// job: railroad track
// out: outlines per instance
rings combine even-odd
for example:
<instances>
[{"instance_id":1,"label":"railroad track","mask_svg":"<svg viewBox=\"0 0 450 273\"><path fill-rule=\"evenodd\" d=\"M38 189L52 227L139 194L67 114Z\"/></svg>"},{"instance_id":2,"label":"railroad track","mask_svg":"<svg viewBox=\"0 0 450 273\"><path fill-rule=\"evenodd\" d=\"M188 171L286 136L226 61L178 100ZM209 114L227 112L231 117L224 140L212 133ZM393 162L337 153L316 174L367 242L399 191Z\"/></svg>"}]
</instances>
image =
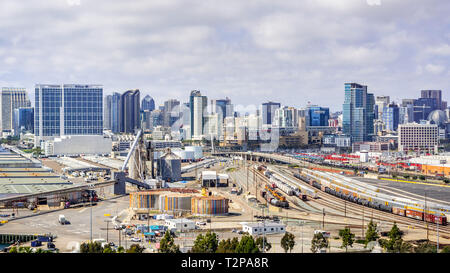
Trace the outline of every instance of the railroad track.
<instances>
[{"instance_id":1,"label":"railroad track","mask_svg":"<svg viewBox=\"0 0 450 273\"><path fill-rule=\"evenodd\" d=\"M368 216L363 210L364 206L348 201L342 199L324 192L317 190L317 195L320 199L314 199L313 203L315 202L323 206L332 208L337 211L343 212L346 210L350 213L360 216L364 215L364 221ZM394 214L387 212L381 211L371 208L367 208L371 213L370 219L374 219L389 222L394 222L410 226L421 229L426 230L427 228L424 221L414 219ZM441 233L441 237L448 239L450 239L450 226L439 226L439 232ZM289 176L304 185L310 186L311 185L293 176L292 172L283 171L284 174ZM433 226L434 224L430 223L428 226ZM334 214L337 216L341 216L343 215L338 215Z\"/></svg>"}]
</instances>

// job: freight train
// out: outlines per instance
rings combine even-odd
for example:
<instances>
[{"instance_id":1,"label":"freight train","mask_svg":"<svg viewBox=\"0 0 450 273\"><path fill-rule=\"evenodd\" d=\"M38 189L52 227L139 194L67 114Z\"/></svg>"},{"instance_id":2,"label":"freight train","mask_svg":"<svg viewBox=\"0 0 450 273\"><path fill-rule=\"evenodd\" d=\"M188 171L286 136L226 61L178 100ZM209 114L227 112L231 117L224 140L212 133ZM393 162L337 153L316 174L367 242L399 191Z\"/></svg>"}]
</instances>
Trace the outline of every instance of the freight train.
<instances>
[{"instance_id":1,"label":"freight train","mask_svg":"<svg viewBox=\"0 0 450 273\"><path fill-rule=\"evenodd\" d=\"M320 172L306 169L303 169L301 173L295 173L294 176L308 183L312 186L320 190L345 200L372 208L391 213L428 222L441 224L442 225L447 225L447 216L441 212L448 210L444 206L438 207L436 204L432 203L424 209L423 204L417 201L404 198L398 198L374 191L368 187L353 184L347 179L340 178L339 175L331 175Z\"/></svg>"},{"instance_id":2,"label":"freight train","mask_svg":"<svg viewBox=\"0 0 450 273\"><path fill-rule=\"evenodd\" d=\"M294 191L294 195L302 199L306 199L305 195L314 199L317 198L317 191L314 189L310 187L305 186L290 178L272 169L268 168L267 169L266 173L267 171L270 175L267 177L273 178L289 186Z\"/></svg>"},{"instance_id":3,"label":"freight train","mask_svg":"<svg viewBox=\"0 0 450 273\"><path fill-rule=\"evenodd\" d=\"M265 187L266 191L262 191L261 194L261 196L271 204L278 207L285 208L289 208L289 204L288 201L286 201L285 197L281 196L280 194L276 192L276 190L266 185Z\"/></svg>"}]
</instances>

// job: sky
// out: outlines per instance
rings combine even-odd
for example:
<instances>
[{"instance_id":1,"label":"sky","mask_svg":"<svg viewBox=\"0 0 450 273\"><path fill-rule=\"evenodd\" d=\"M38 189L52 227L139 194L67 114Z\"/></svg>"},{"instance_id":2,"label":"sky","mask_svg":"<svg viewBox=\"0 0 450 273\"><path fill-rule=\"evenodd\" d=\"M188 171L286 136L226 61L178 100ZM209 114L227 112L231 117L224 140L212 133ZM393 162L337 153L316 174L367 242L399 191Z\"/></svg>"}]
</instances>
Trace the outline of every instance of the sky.
<instances>
[{"instance_id":1,"label":"sky","mask_svg":"<svg viewBox=\"0 0 450 273\"><path fill-rule=\"evenodd\" d=\"M210 99L230 98L234 104L249 108L270 100L289 106L302 107L310 103L328 107L333 111L341 111L344 98L344 82L356 82L368 86L368 91L377 95L391 95L391 100L399 101L403 98L418 98L422 89L442 89L444 99L450 99L450 0L304 0L300 1L246 0L209 1L169 0L0 0L0 87L26 87L33 102L35 84L59 84L64 83L103 84L105 94L139 88L142 96L151 95L159 106L172 97L186 103L191 90L199 90Z\"/></svg>"}]
</instances>

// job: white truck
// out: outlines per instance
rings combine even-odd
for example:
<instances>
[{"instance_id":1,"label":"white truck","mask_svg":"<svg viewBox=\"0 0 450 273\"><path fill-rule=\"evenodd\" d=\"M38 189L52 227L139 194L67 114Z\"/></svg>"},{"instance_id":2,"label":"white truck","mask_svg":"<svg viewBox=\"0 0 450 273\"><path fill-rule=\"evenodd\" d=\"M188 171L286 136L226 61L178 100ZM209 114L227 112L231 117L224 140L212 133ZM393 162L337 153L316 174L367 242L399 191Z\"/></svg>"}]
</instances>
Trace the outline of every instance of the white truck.
<instances>
[{"instance_id":1,"label":"white truck","mask_svg":"<svg viewBox=\"0 0 450 273\"><path fill-rule=\"evenodd\" d=\"M58 222L62 225L66 225L71 223L66 219L64 215L59 215Z\"/></svg>"}]
</instances>

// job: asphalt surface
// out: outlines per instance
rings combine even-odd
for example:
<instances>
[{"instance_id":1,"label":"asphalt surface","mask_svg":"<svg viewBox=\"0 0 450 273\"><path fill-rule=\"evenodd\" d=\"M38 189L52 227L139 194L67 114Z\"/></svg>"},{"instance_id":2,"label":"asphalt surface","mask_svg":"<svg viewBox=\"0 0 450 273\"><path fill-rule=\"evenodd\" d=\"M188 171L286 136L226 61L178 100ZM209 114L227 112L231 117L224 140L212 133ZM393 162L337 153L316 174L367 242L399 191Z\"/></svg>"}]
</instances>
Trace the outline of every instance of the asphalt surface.
<instances>
[{"instance_id":1,"label":"asphalt surface","mask_svg":"<svg viewBox=\"0 0 450 273\"><path fill-rule=\"evenodd\" d=\"M436 200L443 201L443 204L450 204L450 187L443 187L439 186L418 184L385 180L372 179L370 178L353 177L353 178L369 184L376 185L381 189L395 192L399 194L410 196L412 198L423 200L426 192L427 199L431 198Z\"/></svg>"}]
</instances>

